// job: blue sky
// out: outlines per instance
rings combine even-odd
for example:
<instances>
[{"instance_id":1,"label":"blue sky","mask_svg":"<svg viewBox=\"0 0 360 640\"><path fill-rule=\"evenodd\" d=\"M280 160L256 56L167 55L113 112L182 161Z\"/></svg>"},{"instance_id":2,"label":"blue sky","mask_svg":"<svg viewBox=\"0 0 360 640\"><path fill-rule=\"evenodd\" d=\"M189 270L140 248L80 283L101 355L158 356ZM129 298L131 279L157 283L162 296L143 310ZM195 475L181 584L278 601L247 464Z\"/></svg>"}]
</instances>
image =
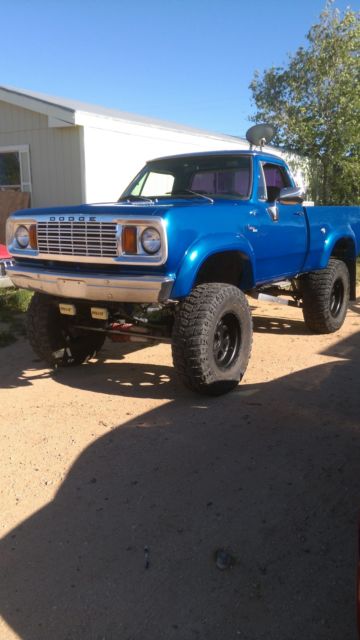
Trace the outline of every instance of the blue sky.
<instances>
[{"instance_id":1,"label":"blue sky","mask_svg":"<svg viewBox=\"0 0 360 640\"><path fill-rule=\"evenodd\" d=\"M1 4L2 34L2 61L0 75L0 85L8 85L74 99L206 129L243 136L249 125L247 117L254 111L248 86L255 71L286 63L287 55L305 43L305 35L324 7L325 0L185 0L95 0L15 0L3 0ZM358 1L335 0L334 6L342 10L348 6L358 10Z\"/></svg>"}]
</instances>

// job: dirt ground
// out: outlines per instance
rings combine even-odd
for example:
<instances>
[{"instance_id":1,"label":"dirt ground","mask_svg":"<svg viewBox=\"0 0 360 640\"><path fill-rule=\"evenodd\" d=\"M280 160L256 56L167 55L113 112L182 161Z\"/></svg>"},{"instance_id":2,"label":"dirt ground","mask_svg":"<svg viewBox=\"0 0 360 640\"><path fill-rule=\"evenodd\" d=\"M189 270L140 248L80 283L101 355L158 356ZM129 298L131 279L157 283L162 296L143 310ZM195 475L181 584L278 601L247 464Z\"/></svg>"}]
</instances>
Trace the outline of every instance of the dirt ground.
<instances>
[{"instance_id":1,"label":"dirt ground","mask_svg":"<svg viewBox=\"0 0 360 640\"><path fill-rule=\"evenodd\" d=\"M254 348L246 377L234 393L215 399L197 396L183 389L174 377L169 346L143 347L106 343L100 359L75 369L53 373L43 367L24 340L1 350L0 583L0 640L58 640L355 640L355 574L358 516L360 508L360 300L352 306L343 329L332 336L314 336L306 330L299 310L262 304L254 308ZM220 571L213 558L219 548L231 556L231 566Z\"/></svg>"}]
</instances>

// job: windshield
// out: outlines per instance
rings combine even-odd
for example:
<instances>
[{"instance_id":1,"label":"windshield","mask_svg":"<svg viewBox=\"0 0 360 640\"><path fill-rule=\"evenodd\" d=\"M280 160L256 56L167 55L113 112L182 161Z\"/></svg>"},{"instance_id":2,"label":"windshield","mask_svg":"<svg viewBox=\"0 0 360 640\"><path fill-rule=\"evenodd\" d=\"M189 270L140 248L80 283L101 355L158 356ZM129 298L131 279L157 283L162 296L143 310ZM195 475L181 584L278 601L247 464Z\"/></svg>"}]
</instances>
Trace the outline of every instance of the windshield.
<instances>
[{"instance_id":1,"label":"windshield","mask_svg":"<svg viewBox=\"0 0 360 640\"><path fill-rule=\"evenodd\" d=\"M202 156L167 158L154 161L147 164L125 191L120 199L150 199L176 197L186 198L206 196L210 197L214 196L233 199L247 199L250 193L251 185L251 158L246 156Z\"/></svg>"}]
</instances>

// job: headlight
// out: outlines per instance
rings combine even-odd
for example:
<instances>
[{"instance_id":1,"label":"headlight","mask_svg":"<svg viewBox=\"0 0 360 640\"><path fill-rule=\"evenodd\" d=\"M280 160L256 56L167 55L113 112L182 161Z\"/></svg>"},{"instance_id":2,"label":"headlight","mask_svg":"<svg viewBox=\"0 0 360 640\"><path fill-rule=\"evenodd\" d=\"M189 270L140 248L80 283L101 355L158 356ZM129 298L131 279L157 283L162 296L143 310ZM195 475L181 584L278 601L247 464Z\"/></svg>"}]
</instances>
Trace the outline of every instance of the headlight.
<instances>
[{"instance_id":1,"label":"headlight","mask_svg":"<svg viewBox=\"0 0 360 640\"><path fill-rule=\"evenodd\" d=\"M15 233L15 237L16 241L20 248L21 248L25 249L29 244L30 240L28 228L23 225L21 225L16 229Z\"/></svg>"},{"instance_id":2,"label":"headlight","mask_svg":"<svg viewBox=\"0 0 360 640\"><path fill-rule=\"evenodd\" d=\"M161 244L161 238L159 233L156 229L152 227L147 227L143 232L141 236L141 243L143 248L147 253L152 255L156 253L160 250Z\"/></svg>"}]
</instances>

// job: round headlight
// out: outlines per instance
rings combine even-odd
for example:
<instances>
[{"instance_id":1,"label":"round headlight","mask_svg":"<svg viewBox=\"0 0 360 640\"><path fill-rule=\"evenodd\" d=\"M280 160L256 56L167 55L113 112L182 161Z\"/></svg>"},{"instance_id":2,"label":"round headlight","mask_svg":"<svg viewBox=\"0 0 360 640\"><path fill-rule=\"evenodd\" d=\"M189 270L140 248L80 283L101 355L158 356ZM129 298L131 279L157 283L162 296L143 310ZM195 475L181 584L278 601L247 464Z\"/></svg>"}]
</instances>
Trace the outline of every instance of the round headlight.
<instances>
[{"instance_id":1,"label":"round headlight","mask_svg":"<svg viewBox=\"0 0 360 640\"><path fill-rule=\"evenodd\" d=\"M159 233L156 229L152 227L147 227L143 232L141 236L141 242L142 246L147 253L151 254L155 254L160 250L161 244L161 238Z\"/></svg>"},{"instance_id":2,"label":"round headlight","mask_svg":"<svg viewBox=\"0 0 360 640\"><path fill-rule=\"evenodd\" d=\"M30 240L29 233L28 229L23 225L21 225L16 229L15 234L15 238L20 248L26 248L29 244Z\"/></svg>"}]
</instances>

